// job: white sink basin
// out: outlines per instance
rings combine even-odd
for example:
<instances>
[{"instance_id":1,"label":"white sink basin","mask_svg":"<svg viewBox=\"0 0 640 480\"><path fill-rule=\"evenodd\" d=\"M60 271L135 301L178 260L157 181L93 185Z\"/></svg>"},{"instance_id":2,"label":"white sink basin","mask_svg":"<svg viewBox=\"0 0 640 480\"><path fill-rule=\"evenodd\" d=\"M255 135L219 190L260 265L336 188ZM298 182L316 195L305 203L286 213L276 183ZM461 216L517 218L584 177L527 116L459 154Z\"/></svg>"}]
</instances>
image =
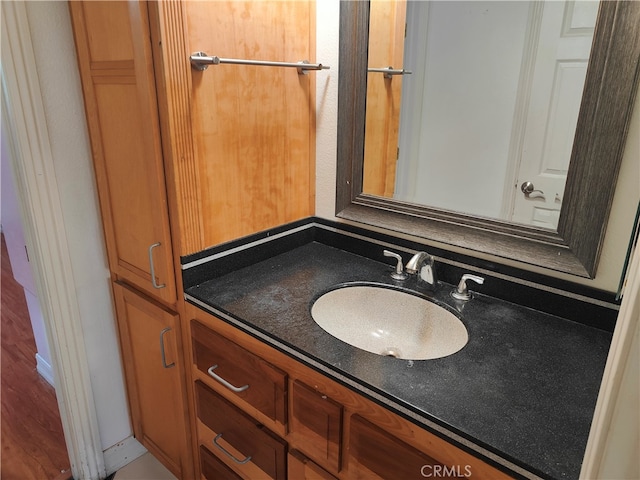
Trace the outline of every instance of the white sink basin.
<instances>
[{"instance_id":1,"label":"white sink basin","mask_svg":"<svg viewBox=\"0 0 640 480\"><path fill-rule=\"evenodd\" d=\"M311 314L316 323L328 333L353 346L376 354L411 360L422 360L440 358L450 355L462 349L468 341L468 334L466 328L460 319L445 309L427 300L405 292L382 287L363 285L347 286L328 292L316 300L311 309Z\"/></svg>"}]
</instances>

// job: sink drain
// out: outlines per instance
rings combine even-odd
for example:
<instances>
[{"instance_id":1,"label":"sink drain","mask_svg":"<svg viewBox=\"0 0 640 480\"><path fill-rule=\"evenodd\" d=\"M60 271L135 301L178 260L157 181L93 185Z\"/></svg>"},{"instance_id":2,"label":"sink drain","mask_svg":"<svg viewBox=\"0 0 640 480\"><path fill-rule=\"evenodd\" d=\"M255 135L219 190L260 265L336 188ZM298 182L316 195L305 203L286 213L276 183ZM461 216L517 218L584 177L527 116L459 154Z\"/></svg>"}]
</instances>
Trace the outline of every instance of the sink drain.
<instances>
[{"instance_id":1,"label":"sink drain","mask_svg":"<svg viewBox=\"0 0 640 480\"><path fill-rule=\"evenodd\" d=\"M401 354L399 349L395 347L389 347L385 349L380 353L380 354L384 356L394 357L396 358L400 358Z\"/></svg>"}]
</instances>

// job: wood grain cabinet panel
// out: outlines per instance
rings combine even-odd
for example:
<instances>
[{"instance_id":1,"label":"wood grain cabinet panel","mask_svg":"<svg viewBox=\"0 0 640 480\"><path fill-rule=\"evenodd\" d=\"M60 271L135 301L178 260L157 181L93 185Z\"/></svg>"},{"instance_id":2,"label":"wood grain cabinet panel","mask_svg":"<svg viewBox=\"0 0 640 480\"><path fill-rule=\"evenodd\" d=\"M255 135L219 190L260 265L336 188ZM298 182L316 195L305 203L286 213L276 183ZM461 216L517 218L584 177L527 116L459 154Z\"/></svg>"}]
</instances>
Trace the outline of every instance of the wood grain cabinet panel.
<instances>
[{"instance_id":1,"label":"wood grain cabinet panel","mask_svg":"<svg viewBox=\"0 0 640 480\"><path fill-rule=\"evenodd\" d=\"M290 437L303 449L305 454L329 470L338 473L340 469L341 429L342 425L343 407L323 393L319 392L299 381L294 381L291 394L291 428Z\"/></svg>"},{"instance_id":2,"label":"wood grain cabinet panel","mask_svg":"<svg viewBox=\"0 0 640 480\"><path fill-rule=\"evenodd\" d=\"M299 75L296 68L220 64L211 66L205 71L192 70L189 66L188 53L200 51L223 58L274 61L278 62L323 61L315 58L315 3L304 1L285 2L267 0L246 2L212 1L156 2L160 17L159 62L166 86L160 108L167 112L164 130L175 170L174 182L179 215L181 255L190 254L211 246L312 215L315 207L315 85L320 71Z\"/></svg>"},{"instance_id":3,"label":"wood grain cabinet panel","mask_svg":"<svg viewBox=\"0 0 640 480\"><path fill-rule=\"evenodd\" d=\"M350 420L349 459L348 470L351 478L364 479L423 479L430 476L443 479L459 478L456 472L466 473L464 469L445 467L434 459L396 438L358 415L353 415Z\"/></svg>"},{"instance_id":4,"label":"wood grain cabinet panel","mask_svg":"<svg viewBox=\"0 0 640 480\"><path fill-rule=\"evenodd\" d=\"M195 384L197 411L197 416L215 435L210 441L211 448L220 451L223 457L228 457L240 469L246 464L253 464L260 468L269 478L286 480L286 442L260 424L198 380Z\"/></svg>"},{"instance_id":5,"label":"wood grain cabinet panel","mask_svg":"<svg viewBox=\"0 0 640 480\"><path fill-rule=\"evenodd\" d=\"M291 480L338 480L334 476L327 472L307 458L299 452L295 450L290 450L288 456L288 478Z\"/></svg>"},{"instance_id":6,"label":"wood grain cabinet panel","mask_svg":"<svg viewBox=\"0 0 640 480\"><path fill-rule=\"evenodd\" d=\"M147 2L75 2L69 2L90 139L110 268L114 275L168 305L174 305L176 301L175 279L163 161L147 7Z\"/></svg>"},{"instance_id":7,"label":"wood grain cabinet panel","mask_svg":"<svg viewBox=\"0 0 640 480\"><path fill-rule=\"evenodd\" d=\"M221 387L224 391L241 399L261 412L271 419L283 425L286 424L286 413L287 377L286 373L210 329L196 320L191 323L193 359L194 363L198 369L209 377L216 385Z\"/></svg>"},{"instance_id":8,"label":"wood grain cabinet panel","mask_svg":"<svg viewBox=\"0 0 640 480\"><path fill-rule=\"evenodd\" d=\"M178 316L146 298L124 285L114 284L114 291L129 403L135 437L178 477L190 471L185 414L185 387L182 381L184 375L179 365L178 336Z\"/></svg>"},{"instance_id":9,"label":"wood grain cabinet panel","mask_svg":"<svg viewBox=\"0 0 640 480\"><path fill-rule=\"evenodd\" d=\"M242 477L235 472L220 460L206 448L203 446L199 447L201 472L203 477L208 480L242 480Z\"/></svg>"}]
</instances>

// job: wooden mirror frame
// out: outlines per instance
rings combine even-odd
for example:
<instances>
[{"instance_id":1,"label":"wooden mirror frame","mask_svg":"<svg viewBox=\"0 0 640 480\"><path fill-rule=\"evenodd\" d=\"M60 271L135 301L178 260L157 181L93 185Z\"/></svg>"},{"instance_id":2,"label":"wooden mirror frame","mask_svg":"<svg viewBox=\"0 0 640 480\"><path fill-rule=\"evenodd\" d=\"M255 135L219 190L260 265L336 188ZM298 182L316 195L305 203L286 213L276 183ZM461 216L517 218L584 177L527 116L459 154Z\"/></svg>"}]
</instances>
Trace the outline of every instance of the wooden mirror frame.
<instances>
[{"instance_id":1,"label":"wooden mirror frame","mask_svg":"<svg viewBox=\"0 0 640 480\"><path fill-rule=\"evenodd\" d=\"M429 240L588 278L594 278L606 229L628 130L640 72L640 2L618 1L603 1L600 5L575 138L557 232L403 202L362 193L368 42L369 1L342 1L340 8L340 27L336 217L379 227Z\"/></svg>"}]
</instances>

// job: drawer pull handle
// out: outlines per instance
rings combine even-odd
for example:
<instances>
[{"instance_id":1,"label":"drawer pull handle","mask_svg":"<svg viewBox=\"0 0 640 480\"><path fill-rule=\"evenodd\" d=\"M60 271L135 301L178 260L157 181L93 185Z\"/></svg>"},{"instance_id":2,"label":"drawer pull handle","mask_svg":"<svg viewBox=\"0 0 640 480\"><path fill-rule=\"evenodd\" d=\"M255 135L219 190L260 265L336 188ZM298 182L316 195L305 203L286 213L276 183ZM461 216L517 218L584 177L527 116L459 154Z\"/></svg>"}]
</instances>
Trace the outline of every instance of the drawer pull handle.
<instances>
[{"instance_id":1,"label":"drawer pull handle","mask_svg":"<svg viewBox=\"0 0 640 480\"><path fill-rule=\"evenodd\" d=\"M161 359L163 368L167 369L175 366L175 362L170 363L172 364L167 364L166 359L165 347L164 340L164 335L171 330L171 327L165 327L160 333L160 343Z\"/></svg>"},{"instance_id":2,"label":"drawer pull handle","mask_svg":"<svg viewBox=\"0 0 640 480\"><path fill-rule=\"evenodd\" d=\"M156 281L155 270L153 258L153 249L162 245L158 242L151 245L148 250L149 263L150 267L150 272L153 288L158 289L165 288L167 284L158 284Z\"/></svg>"},{"instance_id":3,"label":"drawer pull handle","mask_svg":"<svg viewBox=\"0 0 640 480\"><path fill-rule=\"evenodd\" d=\"M243 392L249 388L248 384L241 387L237 387L233 385L218 375L213 372L219 365L212 365L207 371L208 374L217 381L229 389L236 393Z\"/></svg>"},{"instance_id":4,"label":"drawer pull handle","mask_svg":"<svg viewBox=\"0 0 640 480\"><path fill-rule=\"evenodd\" d=\"M220 433L216 435L216 436L213 440L214 445L218 448L235 462L241 465L248 463L251 459L251 456L247 456L246 458L242 460L238 460L235 456L228 451L221 445L218 443L218 439L222 437L222 433Z\"/></svg>"}]
</instances>

